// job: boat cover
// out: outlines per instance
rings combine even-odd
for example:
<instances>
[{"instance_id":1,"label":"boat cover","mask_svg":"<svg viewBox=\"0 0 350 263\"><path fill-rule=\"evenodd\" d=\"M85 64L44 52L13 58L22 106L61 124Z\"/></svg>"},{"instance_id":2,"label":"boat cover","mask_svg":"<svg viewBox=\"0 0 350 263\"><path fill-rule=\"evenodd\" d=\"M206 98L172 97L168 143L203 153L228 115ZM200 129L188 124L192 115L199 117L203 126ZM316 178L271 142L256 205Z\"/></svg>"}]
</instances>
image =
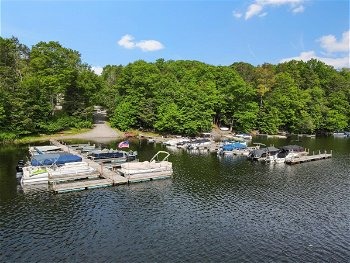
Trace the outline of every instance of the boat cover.
<instances>
[{"instance_id":1,"label":"boat cover","mask_svg":"<svg viewBox=\"0 0 350 263\"><path fill-rule=\"evenodd\" d=\"M301 146L297 145L289 145L281 147L282 152L283 151L286 151L291 152L289 151L298 152L303 152L304 150L305 149Z\"/></svg>"},{"instance_id":2,"label":"boat cover","mask_svg":"<svg viewBox=\"0 0 350 263\"><path fill-rule=\"evenodd\" d=\"M266 156L267 152L269 154L274 154L281 150L273 146L269 146L269 147L262 148L254 150L250 152L249 157L254 158L260 158L264 155Z\"/></svg>"},{"instance_id":3,"label":"boat cover","mask_svg":"<svg viewBox=\"0 0 350 263\"><path fill-rule=\"evenodd\" d=\"M37 155L32 157L31 161L31 165L34 166L51 165L55 164L58 165L62 165L66 163L75 162L81 162L82 160L83 159L79 156L68 153L53 153L49 154L43 154Z\"/></svg>"},{"instance_id":4,"label":"boat cover","mask_svg":"<svg viewBox=\"0 0 350 263\"><path fill-rule=\"evenodd\" d=\"M234 142L236 143L230 143L222 146L222 149L225 151L232 151L236 149L243 149L247 148L246 144L244 143Z\"/></svg>"}]
</instances>

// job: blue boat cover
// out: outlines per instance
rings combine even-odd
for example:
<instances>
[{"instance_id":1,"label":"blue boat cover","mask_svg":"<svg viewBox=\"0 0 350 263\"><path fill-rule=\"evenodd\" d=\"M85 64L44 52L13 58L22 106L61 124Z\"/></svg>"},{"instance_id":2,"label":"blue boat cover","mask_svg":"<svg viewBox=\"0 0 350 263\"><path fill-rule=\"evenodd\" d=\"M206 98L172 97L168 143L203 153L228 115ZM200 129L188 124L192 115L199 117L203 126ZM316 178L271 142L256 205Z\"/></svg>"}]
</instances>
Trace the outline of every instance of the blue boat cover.
<instances>
[{"instance_id":1,"label":"blue boat cover","mask_svg":"<svg viewBox=\"0 0 350 263\"><path fill-rule=\"evenodd\" d=\"M83 160L80 156L71 154L69 153L52 153L50 154L44 154L33 156L31 160L31 165L34 166L51 165L55 164L58 165L62 165L66 163L75 162L79 162Z\"/></svg>"},{"instance_id":2,"label":"blue boat cover","mask_svg":"<svg viewBox=\"0 0 350 263\"><path fill-rule=\"evenodd\" d=\"M243 149L247 148L246 144L238 143L240 142L236 142L234 143L230 143L223 146L222 147L223 150L226 151L231 151L235 149Z\"/></svg>"}]
</instances>

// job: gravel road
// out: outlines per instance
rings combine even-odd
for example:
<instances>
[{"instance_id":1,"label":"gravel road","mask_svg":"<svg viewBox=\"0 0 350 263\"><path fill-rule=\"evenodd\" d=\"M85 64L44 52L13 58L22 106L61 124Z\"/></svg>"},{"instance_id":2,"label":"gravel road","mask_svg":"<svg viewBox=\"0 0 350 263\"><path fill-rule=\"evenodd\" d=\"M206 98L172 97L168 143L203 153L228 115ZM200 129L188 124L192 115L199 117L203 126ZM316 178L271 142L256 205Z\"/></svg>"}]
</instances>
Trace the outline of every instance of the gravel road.
<instances>
[{"instance_id":1,"label":"gravel road","mask_svg":"<svg viewBox=\"0 0 350 263\"><path fill-rule=\"evenodd\" d=\"M106 115L102 113L95 113L94 118L94 128L91 130L87 132L79 134L73 135L65 135L60 137L59 139L82 139L91 140L99 142L106 142L115 140L119 138L121 138L121 134L119 134L105 123Z\"/></svg>"}]
</instances>

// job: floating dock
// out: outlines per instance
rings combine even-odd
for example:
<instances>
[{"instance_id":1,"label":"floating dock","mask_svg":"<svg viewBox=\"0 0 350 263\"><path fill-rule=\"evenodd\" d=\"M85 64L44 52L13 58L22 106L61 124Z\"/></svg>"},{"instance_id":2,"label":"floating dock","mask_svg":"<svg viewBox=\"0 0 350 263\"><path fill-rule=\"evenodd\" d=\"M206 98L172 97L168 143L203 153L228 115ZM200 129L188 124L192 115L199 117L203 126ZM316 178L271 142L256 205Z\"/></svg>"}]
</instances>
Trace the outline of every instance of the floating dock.
<instances>
[{"instance_id":1,"label":"floating dock","mask_svg":"<svg viewBox=\"0 0 350 263\"><path fill-rule=\"evenodd\" d=\"M298 157L295 157L289 160L286 160L285 163L291 165L297 164L314 161L320 160L327 159L332 157L332 152L329 154L327 154L326 152L322 154L321 153L314 155L316 154L310 155L306 155Z\"/></svg>"},{"instance_id":2,"label":"floating dock","mask_svg":"<svg viewBox=\"0 0 350 263\"><path fill-rule=\"evenodd\" d=\"M66 183L62 183L58 184L54 183L52 186L52 190L57 193L63 193L68 192L85 190L90 189L106 187L113 186L113 184L112 180L108 179L97 179L95 180L81 181L77 181Z\"/></svg>"},{"instance_id":3,"label":"floating dock","mask_svg":"<svg viewBox=\"0 0 350 263\"><path fill-rule=\"evenodd\" d=\"M97 173L87 178L84 178L84 175L79 176L73 180L68 178L65 181L64 178L59 178L60 180L52 181L52 190L57 193L61 193L73 191L77 191L89 189L119 185L138 182L143 181L147 181L161 179L171 178L171 174L146 174L137 178L123 177L113 169L120 167L120 164L115 164L113 168L110 165L102 163L98 163L81 155L78 151L68 145L63 144L56 140L51 139L50 142L54 145L61 148L63 151L71 153L82 157L82 161L88 163L89 166L96 169ZM88 179L90 180L83 180Z\"/></svg>"}]
</instances>

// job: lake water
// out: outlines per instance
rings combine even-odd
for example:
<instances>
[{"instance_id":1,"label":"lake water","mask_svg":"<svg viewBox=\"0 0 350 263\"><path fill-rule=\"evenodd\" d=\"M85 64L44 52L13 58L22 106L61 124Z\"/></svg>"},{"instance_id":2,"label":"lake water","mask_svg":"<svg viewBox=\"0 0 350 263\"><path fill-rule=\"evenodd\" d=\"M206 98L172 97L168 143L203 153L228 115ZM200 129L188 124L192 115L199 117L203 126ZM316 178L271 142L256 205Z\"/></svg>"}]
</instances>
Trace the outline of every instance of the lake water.
<instances>
[{"instance_id":1,"label":"lake water","mask_svg":"<svg viewBox=\"0 0 350 263\"><path fill-rule=\"evenodd\" d=\"M350 139L329 137L312 139L304 138L297 142L290 140L253 138L257 141L276 145L297 144L316 152L333 150L333 158L292 166L283 164L273 165L247 161L245 157L218 157L214 154L200 154L196 152L171 151L170 159L173 163L174 174L172 179L60 194L54 194L44 190L22 189L16 184L15 169L17 161L26 155L27 146L2 146L0 150L0 262L350 262ZM159 150L165 150L163 146L134 141L130 148L138 150L141 161L149 159ZM107 146L115 148L116 141Z\"/></svg>"}]
</instances>

